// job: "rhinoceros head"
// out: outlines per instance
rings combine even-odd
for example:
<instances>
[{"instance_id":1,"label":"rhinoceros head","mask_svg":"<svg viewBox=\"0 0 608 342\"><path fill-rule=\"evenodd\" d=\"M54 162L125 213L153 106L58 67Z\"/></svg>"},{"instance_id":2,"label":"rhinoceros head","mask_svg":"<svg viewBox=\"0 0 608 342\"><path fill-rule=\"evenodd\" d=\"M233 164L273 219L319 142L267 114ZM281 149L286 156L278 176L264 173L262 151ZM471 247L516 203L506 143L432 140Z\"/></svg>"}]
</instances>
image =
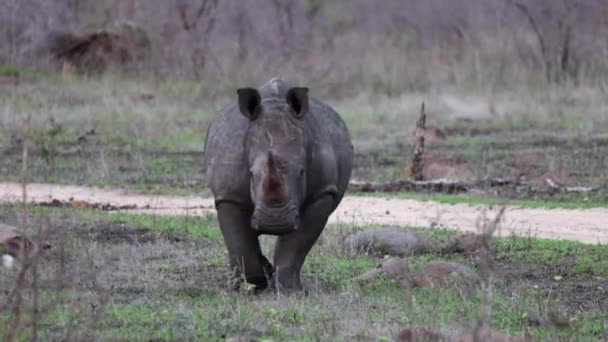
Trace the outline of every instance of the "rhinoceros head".
<instances>
[{"instance_id":1,"label":"rhinoceros head","mask_svg":"<svg viewBox=\"0 0 608 342\"><path fill-rule=\"evenodd\" d=\"M304 118L308 110L308 88L296 87L278 91L275 87L275 93L262 99L258 90L251 88L237 89L239 110L250 122L246 140L246 144L250 174L250 187L251 197L255 207L251 223L253 228L263 233L279 235L297 229L300 222L300 208L306 194L306 153L307 139Z\"/></svg>"}]
</instances>

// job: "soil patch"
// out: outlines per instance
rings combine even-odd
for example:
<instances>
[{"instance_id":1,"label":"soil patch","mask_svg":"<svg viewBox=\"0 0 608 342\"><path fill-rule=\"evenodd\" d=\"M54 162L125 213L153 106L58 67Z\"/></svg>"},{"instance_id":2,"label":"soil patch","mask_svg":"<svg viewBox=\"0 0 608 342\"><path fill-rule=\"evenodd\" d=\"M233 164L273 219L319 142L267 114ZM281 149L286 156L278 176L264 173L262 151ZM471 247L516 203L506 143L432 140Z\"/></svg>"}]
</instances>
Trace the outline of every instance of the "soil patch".
<instances>
[{"instance_id":1,"label":"soil patch","mask_svg":"<svg viewBox=\"0 0 608 342\"><path fill-rule=\"evenodd\" d=\"M603 312L608 312L608 297L606 293L608 286L608 279L602 280L590 273L586 273L562 276L564 270L573 267L568 260L562 260L551 267L547 267L535 263L511 260L497 260L497 275L506 288L515 293L523 289L537 288L546 298L547 294L554 300L558 301L565 310L572 315L587 311L592 307L599 307Z\"/></svg>"},{"instance_id":2,"label":"soil patch","mask_svg":"<svg viewBox=\"0 0 608 342\"><path fill-rule=\"evenodd\" d=\"M160 240L165 240L169 242L178 242L184 240L184 238L171 233L161 233L155 232L149 229L122 226L114 223L100 223L96 225L96 229L87 231L84 235L88 235L92 237L92 241L108 244L118 244L122 243L133 244L154 243Z\"/></svg>"}]
</instances>

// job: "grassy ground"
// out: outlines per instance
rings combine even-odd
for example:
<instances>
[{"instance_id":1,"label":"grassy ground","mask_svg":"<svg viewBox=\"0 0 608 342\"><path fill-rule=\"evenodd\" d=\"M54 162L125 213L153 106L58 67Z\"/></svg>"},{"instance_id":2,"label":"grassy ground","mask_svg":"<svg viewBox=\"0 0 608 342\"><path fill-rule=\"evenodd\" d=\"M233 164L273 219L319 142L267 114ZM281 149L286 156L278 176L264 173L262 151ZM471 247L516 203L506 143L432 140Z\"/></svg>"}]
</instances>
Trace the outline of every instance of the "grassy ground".
<instances>
[{"instance_id":1,"label":"grassy ground","mask_svg":"<svg viewBox=\"0 0 608 342\"><path fill-rule=\"evenodd\" d=\"M359 228L344 224L329 226L305 263L305 281L311 292L308 297L270 293L254 296L227 289L226 254L215 217L137 215L31 207L29 220L33 227L45 224L59 228L40 270L41 303L60 302L40 314L39 331L41 339L65 339L68 331L91 340L222 340L226 337L245 335L272 340L388 340L405 326L423 326L451 334L474 324L479 312L481 294L456 287L445 290L415 289L409 297L396 283L381 278L362 286L349 280L381 262L380 257L354 256L341 249L342 236ZM239 84L212 85L183 81L157 83L144 80L124 80L109 75L94 79L32 74L18 86L0 84L0 180L16 180L20 178L22 139L27 115L31 116L31 157L28 172L31 181L119 186L148 192L209 195L203 184L202 155L205 133L215 111L225 103ZM464 156L478 177L508 176L521 171L517 161L534 155L533 175L560 168L567 175L569 184L607 185L608 179L608 121L605 89L570 88L566 86L494 93L484 89L443 88L391 97L378 94L345 99L326 99L341 113L351 132L355 147L354 178L370 180L390 180L400 177L411 156L411 136L421 100L426 102L429 124L444 128L449 140L429 143L428 152ZM498 280L493 300L492 326L515 335L529 334L541 340L592 341L607 339L608 309L608 249L604 246L523 238L505 238L494 241ZM508 197L514 204L536 207L605 207L608 200L606 191L581 195L540 195L535 193L480 195L456 195L399 193L394 196L444 202L504 203ZM429 254L409 258L414 270L427 260L442 259L461 262L475 267L474 257ZM570 320L566 327L550 323L550 313L555 307L566 311ZM0 206L0 222L18 223L18 208ZM5 290L15 281L15 271L0 269L0 289ZM447 239L452 231L409 227L429 234L439 241ZM70 284L57 285L54 276L70 270ZM270 253L273 239L263 238L264 251ZM6 310L0 319L7 320Z\"/></svg>"},{"instance_id":2,"label":"grassy ground","mask_svg":"<svg viewBox=\"0 0 608 342\"><path fill-rule=\"evenodd\" d=\"M48 302L60 297L67 301L39 315L38 336L45 340L65 338L67 332L91 340L147 341L152 340L192 340L221 341L234 336L249 336L268 341L307 341L314 340L351 341L373 341L390 340L402 327L423 326L451 334L474 324L480 310L480 292L457 287L440 290L415 288L409 296L398 284L381 277L367 284L355 284L350 279L377 265L382 258L350 254L342 248L341 240L348 233L361 228L342 224L329 226L307 260L304 270L305 284L310 290L309 295L267 293L257 296L227 289L226 254L215 217L135 215L86 210L40 208L34 206L29 209L28 221L33 228L45 224L59 228L58 235L51 238L45 258L39 268L40 302ZM608 287L608 250L606 246L527 238L502 238L493 241L496 264L497 284L492 303L492 327L516 335L529 334L542 341L595 341L608 338L608 297L605 292ZM475 258L457 254L446 255L427 254L409 258L411 268L415 270L426 261L440 259L455 261L476 267ZM20 207L1 206L0 222L20 223ZM55 274L64 268L74 271L71 285L58 290L58 285L51 282ZM427 234L437 241L445 241L454 231L413 227L409 228ZM0 269L0 287L7 290L15 279L15 271ZM569 323L562 325L552 323L551 313L559 309L567 315ZM96 287L103 287L109 301L102 307ZM267 255L271 251L272 239L263 237L263 248ZM8 319L5 311L0 313L0 320ZM88 329L84 323L94 321ZM5 325L0 323L0 335Z\"/></svg>"},{"instance_id":3,"label":"grassy ground","mask_svg":"<svg viewBox=\"0 0 608 342\"><path fill-rule=\"evenodd\" d=\"M27 115L31 116L31 154L29 174L32 181L120 186L151 192L180 193L205 193L202 162L205 134L214 112L234 96L234 90L239 84L224 84L215 88L210 85L186 81L156 82L143 79L123 79L110 75L89 79L51 75L25 78L18 86L0 83L0 179L15 180L20 177L22 140ZM425 101L430 125L439 126L447 132L448 140L427 143L428 152L450 156L459 155L466 158L477 177L509 176L522 171L517 161L531 157L535 161L528 168L533 177L551 170L563 170L569 184L605 185L608 179L607 140L608 120L604 114L608 106L604 89L588 89L566 87L530 88L524 93L503 91L498 94L482 89L438 88L425 93L412 93L390 97L379 94L340 99L323 98L340 112L350 129L355 147L354 178L369 180L390 180L401 177L404 168L411 158L411 136L421 101ZM529 193L518 194L519 199L534 199ZM310 84L313 95L318 96L314 84Z\"/></svg>"}]
</instances>

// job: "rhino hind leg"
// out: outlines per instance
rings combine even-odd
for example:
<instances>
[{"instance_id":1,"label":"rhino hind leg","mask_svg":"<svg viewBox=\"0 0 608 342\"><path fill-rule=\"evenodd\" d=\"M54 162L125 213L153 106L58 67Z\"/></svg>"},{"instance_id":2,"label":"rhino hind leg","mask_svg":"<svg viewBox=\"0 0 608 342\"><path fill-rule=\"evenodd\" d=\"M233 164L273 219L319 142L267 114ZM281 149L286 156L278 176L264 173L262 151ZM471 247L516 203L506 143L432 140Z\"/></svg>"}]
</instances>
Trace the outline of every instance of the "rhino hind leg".
<instances>
[{"instance_id":1,"label":"rhino hind leg","mask_svg":"<svg viewBox=\"0 0 608 342\"><path fill-rule=\"evenodd\" d=\"M328 219L335 206L335 201L334 197L328 194L320 198L306 208L302 216L302 224L298 230L279 237L274 251L275 279L278 286L283 289L290 289L303 290L300 275L301 269L307 255L324 229Z\"/></svg>"},{"instance_id":2,"label":"rhino hind leg","mask_svg":"<svg viewBox=\"0 0 608 342\"><path fill-rule=\"evenodd\" d=\"M243 275L247 282L256 286L256 291L262 290L268 287L269 281L272 277L273 271L272 265L262 253L259 242L257 232L250 228L251 210L244 209L236 204L228 202L222 202L217 205L217 213L220 226L229 255L230 268L234 271L232 278L237 289Z\"/></svg>"}]
</instances>

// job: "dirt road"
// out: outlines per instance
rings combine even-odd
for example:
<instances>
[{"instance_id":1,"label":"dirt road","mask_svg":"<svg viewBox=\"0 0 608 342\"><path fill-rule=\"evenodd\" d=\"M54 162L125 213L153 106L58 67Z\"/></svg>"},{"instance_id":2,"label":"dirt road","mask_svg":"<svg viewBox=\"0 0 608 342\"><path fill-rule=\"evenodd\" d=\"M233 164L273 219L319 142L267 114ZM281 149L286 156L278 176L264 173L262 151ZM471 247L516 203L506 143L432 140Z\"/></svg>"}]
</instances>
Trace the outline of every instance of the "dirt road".
<instances>
[{"instance_id":1,"label":"dirt road","mask_svg":"<svg viewBox=\"0 0 608 342\"><path fill-rule=\"evenodd\" d=\"M499 209L488 205L446 204L427 201L351 196L346 197L330 219L330 223L357 224L391 224L432 227L442 226L463 231L477 231L478 223L481 217L494 218ZM608 208L584 209L552 209L524 208L508 206L499 227L499 235L535 236L547 238L576 240L589 243L608 243ZM55 200L66 202L71 199L92 204L109 204L116 207L123 207L123 211L164 214L191 214L195 215L214 211L213 199L193 196L168 196L144 195L119 189L112 189L63 185L30 183L27 187L27 201L31 203L49 202ZM22 200L22 185L15 183L0 183L0 202L17 202Z\"/></svg>"}]
</instances>

